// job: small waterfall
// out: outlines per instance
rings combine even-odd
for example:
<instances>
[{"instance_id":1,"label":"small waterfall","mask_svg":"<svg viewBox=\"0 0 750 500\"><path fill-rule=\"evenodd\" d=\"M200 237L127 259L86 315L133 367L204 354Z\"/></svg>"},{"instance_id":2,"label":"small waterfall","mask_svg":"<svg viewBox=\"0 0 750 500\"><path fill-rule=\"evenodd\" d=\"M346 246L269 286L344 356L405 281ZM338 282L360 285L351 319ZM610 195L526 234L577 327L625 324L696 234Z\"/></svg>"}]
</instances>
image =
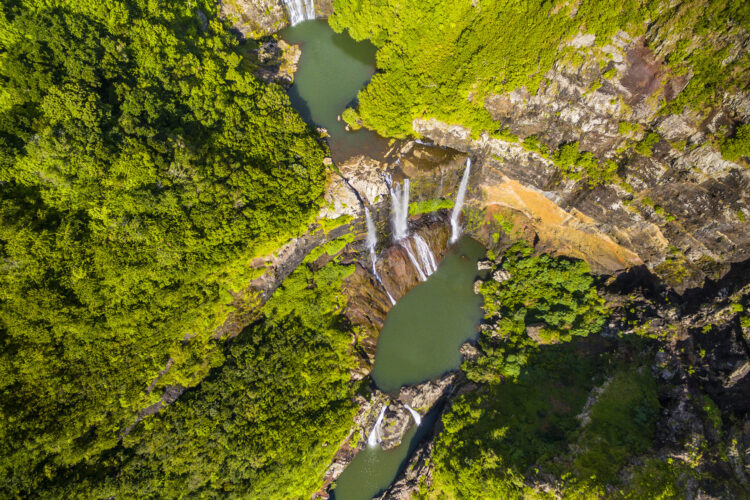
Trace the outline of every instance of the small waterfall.
<instances>
[{"instance_id":1,"label":"small waterfall","mask_svg":"<svg viewBox=\"0 0 750 500\"><path fill-rule=\"evenodd\" d=\"M408 237L409 194L410 188L410 183L409 179L405 179L402 185L390 186L392 214L392 220L393 238L395 243Z\"/></svg>"},{"instance_id":2,"label":"small waterfall","mask_svg":"<svg viewBox=\"0 0 750 500\"><path fill-rule=\"evenodd\" d=\"M426 275L429 276L437 270L437 264L434 255L426 241L417 233L415 233L412 238L416 245L416 248Z\"/></svg>"},{"instance_id":3,"label":"small waterfall","mask_svg":"<svg viewBox=\"0 0 750 500\"><path fill-rule=\"evenodd\" d=\"M392 304L395 305L396 301L385 287L379 274L376 267L377 259L376 249L377 241L377 235L374 223L370 214L369 209L365 206L365 214L367 229L367 238L366 243L369 249L371 259L373 275L383 288Z\"/></svg>"},{"instance_id":4,"label":"small waterfall","mask_svg":"<svg viewBox=\"0 0 750 500\"><path fill-rule=\"evenodd\" d=\"M426 281L427 277L421 267L410 247L409 239L403 239L397 243L406 251L409 258L412 264L417 272L420 281Z\"/></svg>"},{"instance_id":5,"label":"small waterfall","mask_svg":"<svg viewBox=\"0 0 750 500\"><path fill-rule=\"evenodd\" d=\"M413 418L416 425L419 426L421 423L421 417L418 412L417 412L413 409L407 404L404 404L405 408L410 412Z\"/></svg>"},{"instance_id":6,"label":"small waterfall","mask_svg":"<svg viewBox=\"0 0 750 500\"><path fill-rule=\"evenodd\" d=\"M466 167L461 180L454 207L450 218L452 233L450 243L455 243L458 239L461 233L461 228L459 224L459 219L462 210L470 172L471 164L471 159L467 157Z\"/></svg>"},{"instance_id":7,"label":"small waterfall","mask_svg":"<svg viewBox=\"0 0 750 500\"><path fill-rule=\"evenodd\" d=\"M315 9L314 0L283 0L283 3L287 11L291 25L295 25L303 21L308 20L315 19Z\"/></svg>"},{"instance_id":8,"label":"small waterfall","mask_svg":"<svg viewBox=\"0 0 750 500\"><path fill-rule=\"evenodd\" d=\"M375 424L368 437L368 446L373 447L377 445L380 441L380 427L384 414L386 410L387 406L384 406L381 411L377 419Z\"/></svg>"}]
</instances>

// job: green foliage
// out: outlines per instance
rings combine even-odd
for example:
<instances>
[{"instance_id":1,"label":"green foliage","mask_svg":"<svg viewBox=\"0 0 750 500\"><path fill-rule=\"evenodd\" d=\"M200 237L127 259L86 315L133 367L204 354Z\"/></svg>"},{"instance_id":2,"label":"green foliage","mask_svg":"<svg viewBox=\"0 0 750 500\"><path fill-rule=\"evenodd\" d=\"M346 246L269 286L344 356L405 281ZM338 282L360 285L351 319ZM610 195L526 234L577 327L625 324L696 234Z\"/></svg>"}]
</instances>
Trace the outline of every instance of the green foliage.
<instances>
[{"instance_id":1,"label":"green foliage","mask_svg":"<svg viewBox=\"0 0 750 500\"><path fill-rule=\"evenodd\" d=\"M211 335L230 311L230 289L242 289L254 272L247 264L259 251L302 229L317 210L324 184L323 149L291 107L281 88L260 83L234 37L218 19L216 2L176 0L168 5L147 0L53 1L18 0L0 5L0 263L0 337L4 343L0 357L0 468L5 496L28 496L45 476L87 460L116 445L121 432L133 422L138 411L158 401L165 386L193 386L224 359L221 346ZM209 19L204 31L197 8ZM157 377L170 359L170 370ZM158 378L154 391L146 390Z\"/></svg>"},{"instance_id":2,"label":"green foliage","mask_svg":"<svg viewBox=\"0 0 750 500\"><path fill-rule=\"evenodd\" d=\"M352 130L358 130L362 128L361 117L360 119L359 113L354 109L349 107L344 110L345 111L341 114L342 118Z\"/></svg>"},{"instance_id":3,"label":"green foliage","mask_svg":"<svg viewBox=\"0 0 750 500\"><path fill-rule=\"evenodd\" d=\"M661 138L656 132L650 132L634 146L634 149L637 153L647 157L651 157L653 147L658 143Z\"/></svg>"},{"instance_id":4,"label":"green foliage","mask_svg":"<svg viewBox=\"0 0 750 500\"><path fill-rule=\"evenodd\" d=\"M489 386L456 399L450 411L443 416L444 429L436 439L434 457L435 464L434 481L435 498L447 494L449 498L477 499L534 497L534 491L524 485L524 477L565 451L579 423L575 416L581 410L596 379L596 372L604 359L587 359L578 354L572 343L561 346L552 346L533 355L516 380L507 384Z\"/></svg>"},{"instance_id":5,"label":"green foliage","mask_svg":"<svg viewBox=\"0 0 750 500\"><path fill-rule=\"evenodd\" d=\"M624 121L620 121L618 125L618 133L622 135L629 136L634 133L639 132L642 128L641 124L636 124Z\"/></svg>"},{"instance_id":6,"label":"green foliage","mask_svg":"<svg viewBox=\"0 0 750 500\"><path fill-rule=\"evenodd\" d=\"M564 144L556 151L552 157L554 163L560 167L562 173L573 180L578 180L585 178L590 187L613 181L616 177L617 165L613 160L598 161L591 152L581 152L579 148L579 141L576 142Z\"/></svg>"},{"instance_id":7,"label":"green foliage","mask_svg":"<svg viewBox=\"0 0 750 500\"><path fill-rule=\"evenodd\" d=\"M225 498L230 497L280 499L306 498L321 485L325 469L348 432L355 408L351 400L354 391L348 372L355 364L350 349L350 334L342 328L340 312L345 303L340 282L353 271L353 267L330 264L316 271L303 264L290 275L263 308L265 320L246 329L231 347L227 362L196 389L187 393L171 407L137 428L127 440L116 465L117 474L103 480L94 492L126 498L183 497Z\"/></svg>"},{"instance_id":8,"label":"green foliage","mask_svg":"<svg viewBox=\"0 0 750 500\"><path fill-rule=\"evenodd\" d=\"M409 205L409 215L411 216L425 213L434 212L441 209L452 209L454 205L455 201L451 199L443 198L436 198L427 200L412 202Z\"/></svg>"},{"instance_id":9,"label":"green foliage","mask_svg":"<svg viewBox=\"0 0 750 500\"><path fill-rule=\"evenodd\" d=\"M493 135L501 129L484 107L486 97L524 87L534 94L559 55L558 48L585 27L586 31L597 35L597 40L606 41L620 29L632 28L633 33L643 32L643 23L649 16L650 3L631 0L604 7L600 2L584 1L576 5L576 14L571 16L571 6L540 1L518 2L511 0L483 1L480 9L470 0L447 2L439 0L334 0L334 13L329 21L334 30L341 32L346 28L354 39L370 39L379 49L377 56L378 72L359 96L359 111L365 125L384 136L403 137L413 134L412 121L416 118L433 118L468 126L477 137L483 130Z\"/></svg>"},{"instance_id":10,"label":"green foliage","mask_svg":"<svg viewBox=\"0 0 750 500\"><path fill-rule=\"evenodd\" d=\"M304 259L304 263L310 263L315 261L324 254L327 254L332 257L335 256L345 248L347 244L353 241L355 236L353 233L349 233L344 236L330 241L313 249Z\"/></svg>"},{"instance_id":11,"label":"green foliage","mask_svg":"<svg viewBox=\"0 0 750 500\"><path fill-rule=\"evenodd\" d=\"M451 408L443 417L444 429L436 439L433 456L434 469L432 490L423 493L424 498L488 499L493 498L545 498L545 493L532 490L528 485L541 481L549 484L550 476L558 478L563 498L609 498L605 492L620 492L614 497L638 498L637 494L647 487L655 494L679 491L674 481L679 471L676 465L662 466L649 460L643 468L633 468L634 479L622 485L619 472L628 469L632 458L641 456L650 450L660 406L658 401L655 381L647 369L615 365L611 379L602 385L602 377L613 370L609 356L589 354L584 342L547 347L532 355L516 380L504 384L484 386L455 400ZM595 403L584 411L589 396L596 396ZM596 385L604 387L600 392L591 392ZM578 418L582 414L588 415L588 420Z\"/></svg>"},{"instance_id":12,"label":"green foliage","mask_svg":"<svg viewBox=\"0 0 750 500\"><path fill-rule=\"evenodd\" d=\"M742 157L750 157L750 124L743 124L738 127L734 137L728 138L723 140L720 147L722 157L726 160L736 162Z\"/></svg>"},{"instance_id":13,"label":"green foliage","mask_svg":"<svg viewBox=\"0 0 750 500\"><path fill-rule=\"evenodd\" d=\"M714 0L710 2L694 1L676 3L662 7L653 20L654 25L663 26L664 36L669 36L666 62L676 75L685 74L689 69L692 74L687 86L674 100L664 106L663 112L679 114L686 108L704 110L720 102L725 92L745 92L748 87L747 75L750 70L750 53L740 50L736 57L729 57L734 50L730 44L736 35L743 36L740 30L750 31L750 6L744 0Z\"/></svg>"},{"instance_id":14,"label":"green foliage","mask_svg":"<svg viewBox=\"0 0 750 500\"><path fill-rule=\"evenodd\" d=\"M562 258L553 258L548 255L531 256L532 249L523 241L513 245L506 253L502 263L498 269L509 273L510 278L504 281L486 280L481 288L484 301L485 318L493 323L492 330L483 332L480 345L486 356L480 357L476 362L466 364L464 368L469 378L476 381L495 382L518 376L528 357L538 346L539 342L546 343L570 342L575 336L583 337L600 331L609 313L598 293L587 264L582 261L574 261ZM528 335L528 327L532 327L539 337L536 341Z\"/></svg>"},{"instance_id":15,"label":"green foliage","mask_svg":"<svg viewBox=\"0 0 750 500\"><path fill-rule=\"evenodd\" d=\"M539 152L542 156L549 157L549 147L545 144L540 141L537 136L533 135L525 138L522 142L524 148L530 151L534 151Z\"/></svg>"},{"instance_id":16,"label":"green foliage","mask_svg":"<svg viewBox=\"0 0 750 500\"><path fill-rule=\"evenodd\" d=\"M267 498L272 499L307 498L321 486L323 475L336 450L347 434L356 409L351 400L356 388L351 384L349 371L356 364L350 347L350 335L342 324L341 311L346 301L341 291L342 280L353 271L353 267L330 264L316 271L304 264L290 275L263 308L264 319L247 328L231 345L224 365L216 369L196 388L188 391L171 406L139 424L120 446L96 462L77 467L39 490L45 497L62 498Z\"/></svg>"},{"instance_id":17,"label":"green foliage","mask_svg":"<svg viewBox=\"0 0 750 500\"><path fill-rule=\"evenodd\" d=\"M645 453L651 447L660 408L655 381L647 369L641 370L628 369L618 372L608 384L590 411L591 422L581 430L577 443L582 451L573 459L572 470L576 478L608 483L616 482L619 469L626 464L628 458Z\"/></svg>"},{"instance_id":18,"label":"green foliage","mask_svg":"<svg viewBox=\"0 0 750 500\"><path fill-rule=\"evenodd\" d=\"M617 69L616 67L612 67L612 68L608 70L602 74L602 78L609 80L613 79L617 74Z\"/></svg>"}]
</instances>

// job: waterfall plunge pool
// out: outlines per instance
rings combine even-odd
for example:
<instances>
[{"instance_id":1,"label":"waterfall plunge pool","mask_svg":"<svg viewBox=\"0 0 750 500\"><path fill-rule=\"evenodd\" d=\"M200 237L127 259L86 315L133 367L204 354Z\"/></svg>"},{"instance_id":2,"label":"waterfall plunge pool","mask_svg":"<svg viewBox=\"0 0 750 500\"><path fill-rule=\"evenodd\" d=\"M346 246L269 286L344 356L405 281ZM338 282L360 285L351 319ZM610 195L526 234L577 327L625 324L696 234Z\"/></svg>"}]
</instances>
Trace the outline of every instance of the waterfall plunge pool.
<instances>
[{"instance_id":1,"label":"waterfall plunge pool","mask_svg":"<svg viewBox=\"0 0 750 500\"><path fill-rule=\"evenodd\" d=\"M385 392L397 392L402 385L416 384L439 376L448 371L459 367L461 360L459 349L462 343L476 337L478 324L482 316L481 297L473 293L473 283L478 274L476 264L484 255L485 249L476 241L468 237L464 237L451 247L435 273L404 296L391 310L380 333L372 376L378 387Z\"/></svg>"},{"instance_id":2,"label":"waterfall plunge pool","mask_svg":"<svg viewBox=\"0 0 750 500\"><path fill-rule=\"evenodd\" d=\"M476 264L484 255L485 250L479 243L468 237L463 237L451 247L435 273L404 296L391 310L380 334L373 373L374 381L385 392L397 392L402 385L419 383L459 367L461 360L459 349L462 343L476 337L478 325L482 317L481 298L473 293L473 283L478 274ZM335 500L369 500L390 486L407 462L410 455L422 440L429 435L440 411L434 408L423 420L422 424L409 430L400 446L385 452L378 446L361 450L338 479L333 493Z\"/></svg>"},{"instance_id":3,"label":"waterfall plunge pool","mask_svg":"<svg viewBox=\"0 0 750 500\"><path fill-rule=\"evenodd\" d=\"M330 135L328 141L334 161L339 162L358 154L366 154L375 158L383 155L387 146L387 141L376 134L364 129L354 132L345 130L345 124L336 119L356 97L358 91L366 85L375 71L375 48L370 42L356 42L346 33L338 34L333 31L325 20L308 20L280 31L281 39L291 44L301 44L302 52L294 82L288 92L292 105L309 125L327 128Z\"/></svg>"}]
</instances>

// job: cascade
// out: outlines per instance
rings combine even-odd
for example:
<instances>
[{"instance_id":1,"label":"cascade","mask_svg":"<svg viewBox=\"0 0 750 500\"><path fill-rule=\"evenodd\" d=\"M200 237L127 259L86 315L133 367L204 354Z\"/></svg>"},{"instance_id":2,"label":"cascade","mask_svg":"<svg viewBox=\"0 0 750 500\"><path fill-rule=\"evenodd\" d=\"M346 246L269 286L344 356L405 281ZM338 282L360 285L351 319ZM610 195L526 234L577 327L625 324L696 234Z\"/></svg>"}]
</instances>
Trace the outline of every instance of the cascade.
<instances>
[{"instance_id":1,"label":"cascade","mask_svg":"<svg viewBox=\"0 0 750 500\"><path fill-rule=\"evenodd\" d=\"M379 429L382 421L382 419L386 410L386 406L384 406L381 411L377 419L375 424L368 437L368 446L373 447L377 445L380 441L380 433Z\"/></svg>"},{"instance_id":2,"label":"cascade","mask_svg":"<svg viewBox=\"0 0 750 500\"><path fill-rule=\"evenodd\" d=\"M377 235L375 227L368 208L365 206L365 214L367 229L367 236L366 243L369 249L371 259L373 275L383 288L392 304L395 305L396 301L385 287L378 272L376 267L377 259L376 249L377 241Z\"/></svg>"},{"instance_id":3,"label":"cascade","mask_svg":"<svg viewBox=\"0 0 750 500\"><path fill-rule=\"evenodd\" d=\"M421 417L418 412L417 412L413 409L407 404L404 404L405 408L410 412L413 418L416 425L419 426L421 423Z\"/></svg>"},{"instance_id":4,"label":"cascade","mask_svg":"<svg viewBox=\"0 0 750 500\"><path fill-rule=\"evenodd\" d=\"M397 242L406 252L412 264L417 272L420 281L426 281L427 277L421 267L410 247L409 239L404 239Z\"/></svg>"},{"instance_id":5,"label":"cascade","mask_svg":"<svg viewBox=\"0 0 750 500\"><path fill-rule=\"evenodd\" d=\"M410 188L410 180L406 178L401 186L394 186L389 183L389 187L391 196L392 218L393 240L397 242L408 237L409 192Z\"/></svg>"},{"instance_id":6,"label":"cascade","mask_svg":"<svg viewBox=\"0 0 750 500\"><path fill-rule=\"evenodd\" d=\"M391 199L391 218L393 234L393 240L405 250L421 281L425 281L437 268L434 256L429 246L423 238L417 234L410 238L408 226L410 181L406 178L401 186L388 182ZM419 259L415 256L410 243L411 239L416 249Z\"/></svg>"},{"instance_id":7,"label":"cascade","mask_svg":"<svg viewBox=\"0 0 750 500\"><path fill-rule=\"evenodd\" d=\"M429 276L437 270L437 264L434 255L426 241L416 232L412 237L416 247L425 275Z\"/></svg>"},{"instance_id":8,"label":"cascade","mask_svg":"<svg viewBox=\"0 0 750 500\"><path fill-rule=\"evenodd\" d=\"M308 20L315 19L315 9L314 0L282 0L288 13L290 24L295 25L303 21Z\"/></svg>"},{"instance_id":9,"label":"cascade","mask_svg":"<svg viewBox=\"0 0 750 500\"><path fill-rule=\"evenodd\" d=\"M450 218L452 233L450 243L455 243L458 239L461 233L461 228L459 224L459 218L461 214L470 173L471 163L471 159L467 157L466 167L461 180L454 207Z\"/></svg>"}]
</instances>

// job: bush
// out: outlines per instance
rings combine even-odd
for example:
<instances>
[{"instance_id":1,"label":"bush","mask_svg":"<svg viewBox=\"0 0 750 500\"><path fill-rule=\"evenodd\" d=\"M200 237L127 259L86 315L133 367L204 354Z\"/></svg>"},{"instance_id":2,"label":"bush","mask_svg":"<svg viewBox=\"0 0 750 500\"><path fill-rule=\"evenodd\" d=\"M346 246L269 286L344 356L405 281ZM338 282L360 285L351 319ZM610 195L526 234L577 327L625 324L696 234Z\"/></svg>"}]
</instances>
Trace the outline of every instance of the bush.
<instances>
[{"instance_id":1,"label":"bush","mask_svg":"<svg viewBox=\"0 0 750 500\"><path fill-rule=\"evenodd\" d=\"M750 157L750 124L743 124L738 127L734 137L728 138L723 141L720 146L721 153L723 158L728 161L736 162L742 157Z\"/></svg>"},{"instance_id":2,"label":"bush","mask_svg":"<svg viewBox=\"0 0 750 500\"><path fill-rule=\"evenodd\" d=\"M484 300L485 317L492 325L491 331L485 330L479 344L486 355L464 366L467 376L474 381L498 382L505 378L516 378L529 356L538 346L538 341L527 335L528 328L532 325L543 343L568 342L577 336L583 337L600 331L609 313L598 293L586 262L552 257L548 255L531 256L531 248L525 243L517 243L507 251L500 266L494 268L493 272L500 270L510 273L510 278L500 283L491 279L484 282L481 289Z\"/></svg>"}]
</instances>

